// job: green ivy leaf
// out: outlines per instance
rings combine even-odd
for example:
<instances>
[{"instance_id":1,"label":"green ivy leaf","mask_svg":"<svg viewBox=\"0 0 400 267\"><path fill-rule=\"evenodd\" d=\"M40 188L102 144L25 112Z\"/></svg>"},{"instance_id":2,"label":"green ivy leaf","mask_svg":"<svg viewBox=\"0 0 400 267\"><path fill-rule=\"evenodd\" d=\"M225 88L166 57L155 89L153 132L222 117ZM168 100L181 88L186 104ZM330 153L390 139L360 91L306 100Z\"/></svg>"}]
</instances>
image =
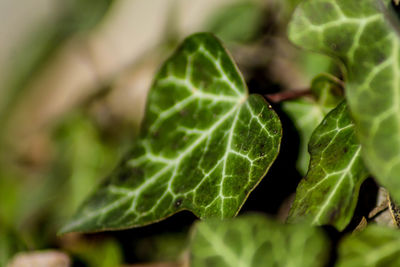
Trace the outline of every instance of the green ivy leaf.
<instances>
[{"instance_id":1,"label":"green ivy leaf","mask_svg":"<svg viewBox=\"0 0 400 267\"><path fill-rule=\"evenodd\" d=\"M387 19L389 12L381 12L384 8L382 1L371 0L315 0L313 1L304 1L297 10L290 25L289 35L292 41L301 47L331 55L343 63L346 83L346 97L355 122L359 139L363 147L362 155L367 166L380 183L388 188L395 200L400 201L400 95L400 75L399 38ZM390 0L383 0L387 5Z\"/></svg>"},{"instance_id":2,"label":"green ivy leaf","mask_svg":"<svg viewBox=\"0 0 400 267\"><path fill-rule=\"evenodd\" d=\"M259 95L248 95L245 83L236 66L219 41L210 34L203 33L194 35L186 39L178 50L165 63L157 75L149 95L147 109L140 136L131 152L88 200L84 204L71 221L63 228L62 232L77 231L93 231L136 227L159 221L181 210L189 210L201 218L217 217L222 218L235 216L249 194L265 174L278 154L281 137L281 124L276 114L264 99Z\"/></svg>"},{"instance_id":3,"label":"green ivy leaf","mask_svg":"<svg viewBox=\"0 0 400 267\"><path fill-rule=\"evenodd\" d=\"M351 220L357 202L359 190L362 182L367 178L368 174L361 157L361 147L355 135L354 126L351 119L345 102L342 102L338 107L328 114L324 120L314 132L309 143L309 149L311 156L311 160L309 170L306 176L300 183L297 189L296 197L289 214L288 221L292 222L305 220L309 221L313 224L320 225L329 224L333 225L339 230L343 230Z\"/></svg>"},{"instance_id":4,"label":"green ivy leaf","mask_svg":"<svg viewBox=\"0 0 400 267\"><path fill-rule=\"evenodd\" d=\"M397 229L393 229L380 226L372 225L367 227L364 231L345 237L339 245L338 260L337 267L348 267L359 266L368 267L383 266L391 267L400 266L400 233Z\"/></svg>"},{"instance_id":5,"label":"green ivy leaf","mask_svg":"<svg viewBox=\"0 0 400 267\"><path fill-rule=\"evenodd\" d=\"M301 175L304 176L307 171L309 163L308 144L312 133L322 120L342 99L339 87L335 78L326 74L321 74L312 80L311 90L315 99L311 98L304 98L283 102L282 107L283 109L292 120L299 134L299 154L296 166Z\"/></svg>"},{"instance_id":6,"label":"green ivy leaf","mask_svg":"<svg viewBox=\"0 0 400 267\"><path fill-rule=\"evenodd\" d=\"M191 241L191 266L195 267L208 266L216 266L220 267L229 266L235 267L240 266L305 266L309 267L314 266L325 266L329 250L329 245L324 235L319 229L310 227L305 225L283 225L268 219L260 215L247 215L233 219L224 221L214 221L200 222L195 225L193 237Z\"/></svg>"}]
</instances>

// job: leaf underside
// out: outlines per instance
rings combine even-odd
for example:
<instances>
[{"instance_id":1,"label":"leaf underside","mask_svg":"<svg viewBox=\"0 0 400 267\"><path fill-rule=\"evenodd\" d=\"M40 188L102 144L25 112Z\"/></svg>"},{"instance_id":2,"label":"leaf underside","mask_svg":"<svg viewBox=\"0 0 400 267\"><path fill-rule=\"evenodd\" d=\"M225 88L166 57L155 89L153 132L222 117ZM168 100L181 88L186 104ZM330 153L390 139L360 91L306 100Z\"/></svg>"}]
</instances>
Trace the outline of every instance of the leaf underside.
<instances>
[{"instance_id":1,"label":"leaf underside","mask_svg":"<svg viewBox=\"0 0 400 267\"><path fill-rule=\"evenodd\" d=\"M324 266L326 262L329 248L324 235L319 229L303 225L286 225L275 222L263 216L262 215L246 215L233 220L200 222L195 225L193 237L191 241L190 256L190 265L194 267L210 267L214 266L222 267L229 266L233 267L282 266Z\"/></svg>"},{"instance_id":2,"label":"leaf underside","mask_svg":"<svg viewBox=\"0 0 400 267\"><path fill-rule=\"evenodd\" d=\"M348 224L352 218L357 201L360 187L363 181L367 178L368 174L361 157L361 148L354 132L354 125L351 119L345 102L343 102L331 112L326 117L313 133L309 145L309 149L311 156L311 160L308 173L298 186L295 200L291 208L288 220L290 222L296 222L305 220L317 225L332 224L339 230L343 230Z\"/></svg>"},{"instance_id":3,"label":"leaf underside","mask_svg":"<svg viewBox=\"0 0 400 267\"><path fill-rule=\"evenodd\" d=\"M400 266L400 233L397 229L393 229L380 226L372 225L369 226L363 231L356 234L350 235L343 239L339 244L338 261L336 266L341 267L349 267L358 266L373 267L378 266L393 267Z\"/></svg>"},{"instance_id":4,"label":"leaf underside","mask_svg":"<svg viewBox=\"0 0 400 267\"><path fill-rule=\"evenodd\" d=\"M118 229L141 226L159 221L181 210L189 210L201 218L225 218L235 216L251 191L261 180L278 154L281 137L281 124L276 114L260 95L249 95L243 79L234 63L219 41L210 34L203 33L188 37L172 56L167 60L158 73L149 94L145 118L142 125L141 134L130 153L83 205L61 232L80 231L96 231L110 229Z\"/></svg>"},{"instance_id":5,"label":"leaf underside","mask_svg":"<svg viewBox=\"0 0 400 267\"><path fill-rule=\"evenodd\" d=\"M390 13L384 5L388 5L390 0L379 1L375 0L315 0L313 1L304 1L297 10L290 24L289 35L291 40L296 44L304 48L330 55L337 59L343 64L346 83L346 96L356 127L356 131L363 149L362 156L368 168L383 186L388 188L395 200L400 201L400 67L400 48L399 37L393 29L389 19Z\"/></svg>"}]
</instances>

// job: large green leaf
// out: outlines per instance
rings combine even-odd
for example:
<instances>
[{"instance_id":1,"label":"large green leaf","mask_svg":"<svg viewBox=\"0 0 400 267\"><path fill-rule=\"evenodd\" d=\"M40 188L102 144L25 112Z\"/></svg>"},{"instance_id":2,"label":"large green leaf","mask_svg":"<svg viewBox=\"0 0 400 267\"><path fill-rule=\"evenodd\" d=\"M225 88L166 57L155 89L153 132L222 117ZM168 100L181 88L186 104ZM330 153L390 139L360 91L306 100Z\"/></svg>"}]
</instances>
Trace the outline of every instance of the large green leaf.
<instances>
[{"instance_id":1,"label":"large green leaf","mask_svg":"<svg viewBox=\"0 0 400 267\"><path fill-rule=\"evenodd\" d=\"M325 237L319 229L310 227L305 225L283 225L268 219L260 215L246 215L246 216L224 221L210 221L198 223L195 227L190 249L191 255L191 266L196 267L204 266L209 267L215 266L222 267L228 266L237 267L276 266L301 266L305 267L316 266L325 266L329 250L329 246Z\"/></svg>"},{"instance_id":2,"label":"large green leaf","mask_svg":"<svg viewBox=\"0 0 400 267\"><path fill-rule=\"evenodd\" d=\"M397 229L393 229L374 225L368 227L363 231L349 236L343 239L339 246L339 253L338 262L336 266L343 267L363 266L364 267L376 267L380 266L385 267L395 267L400 266L400 233Z\"/></svg>"},{"instance_id":3,"label":"large green leaf","mask_svg":"<svg viewBox=\"0 0 400 267\"><path fill-rule=\"evenodd\" d=\"M230 57L216 38L209 34L197 34L186 39L182 45L166 62L157 75L153 86L149 94L147 108L140 138L135 144L131 152L88 200L84 204L75 216L62 231L89 231L124 228L144 225L158 221L186 208L201 218L215 217L222 218L235 216L249 194L268 170L278 153L281 136L281 124L276 114L260 95L248 95L244 81Z\"/></svg>"},{"instance_id":4,"label":"large green leaf","mask_svg":"<svg viewBox=\"0 0 400 267\"><path fill-rule=\"evenodd\" d=\"M351 119L345 102L342 102L337 108L330 112L314 132L309 143L309 149L311 156L311 160L308 173L298 186L295 200L291 208L288 220L292 222L306 220L318 225L331 224L340 230L343 230L351 220L358 198L358 194L361 184L367 177L368 173L364 166L361 156L361 147L355 135L354 126Z\"/></svg>"},{"instance_id":5,"label":"large green leaf","mask_svg":"<svg viewBox=\"0 0 400 267\"><path fill-rule=\"evenodd\" d=\"M400 61L399 51L400 45L399 39L390 22L390 12L383 12L385 8L383 3L388 4L390 0L379 1L375 0L315 0L313 1L304 1L298 8L290 25L289 34L291 40L299 46L333 56L343 64L346 83L346 94L349 106L356 124L358 136L363 147L362 154L367 166L373 174L383 185L387 187L397 201L400 200L400 81L399 67Z\"/></svg>"}]
</instances>

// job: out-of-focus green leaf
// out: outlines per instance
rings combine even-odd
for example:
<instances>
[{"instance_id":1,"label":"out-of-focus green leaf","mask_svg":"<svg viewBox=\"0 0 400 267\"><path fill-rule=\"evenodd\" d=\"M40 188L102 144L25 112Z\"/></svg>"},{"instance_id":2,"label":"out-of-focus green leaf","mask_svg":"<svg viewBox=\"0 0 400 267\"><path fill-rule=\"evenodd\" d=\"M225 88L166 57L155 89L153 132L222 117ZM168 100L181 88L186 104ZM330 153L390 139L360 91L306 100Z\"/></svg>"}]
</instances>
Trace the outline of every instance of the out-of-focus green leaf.
<instances>
[{"instance_id":1,"label":"out-of-focus green leaf","mask_svg":"<svg viewBox=\"0 0 400 267\"><path fill-rule=\"evenodd\" d=\"M343 99L343 94L341 86L341 82L335 77L328 74L320 74L313 79L312 84L310 88L317 101L317 103L326 114L338 105Z\"/></svg>"},{"instance_id":2,"label":"out-of-focus green leaf","mask_svg":"<svg viewBox=\"0 0 400 267\"><path fill-rule=\"evenodd\" d=\"M109 172L116 163L118 156L118 146L106 143L102 138L99 131L91 120L87 115L79 112L70 116L57 128L55 135L55 141L57 144L57 161L51 175L51 179L64 183L62 197L57 205L56 210L62 205L62 216L64 219L70 217L84 199L93 191L93 187L105 173Z\"/></svg>"},{"instance_id":3,"label":"out-of-focus green leaf","mask_svg":"<svg viewBox=\"0 0 400 267\"><path fill-rule=\"evenodd\" d=\"M281 137L281 124L276 114L264 99L259 95L248 95L246 86L234 63L219 41L213 35L202 33L188 37L179 48L166 62L157 75L149 94L147 108L141 134L131 152L85 203L68 224L63 228L62 232L105 230L140 226L159 221L185 208L201 218L217 217L224 218L235 216L247 197L267 171L278 154Z\"/></svg>"},{"instance_id":4,"label":"out-of-focus green leaf","mask_svg":"<svg viewBox=\"0 0 400 267\"><path fill-rule=\"evenodd\" d=\"M135 244L135 253L140 260L146 262L175 262L179 261L183 253L186 249L188 244L188 234L186 230L185 232L175 233L165 233L160 235L152 236L147 236Z\"/></svg>"},{"instance_id":5,"label":"out-of-focus green leaf","mask_svg":"<svg viewBox=\"0 0 400 267\"><path fill-rule=\"evenodd\" d=\"M312 99L299 99L297 100L286 101L282 104L282 108L286 114L290 117L296 128L298 132L299 136L299 145L298 158L296 164L297 169L303 177L306 173L308 168L309 162L310 157L308 153L308 143L312 133L322 120L326 114L324 110Z\"/></svg>"},{"instance_id":6,"label":"out-of-focus green leaf","mask_svg":"<svg viewBox=\"0 0 400 267\"><path fill-rule=\"evenodd\" d=\"M398 34L391 23L390 12L385 12L385 5L390 5L391 0L378 1L374 0L315 0L313 1L304 1L296 11L289 27L289 36L294 43L306 49L323 53L334 57L343 64L344 75L346 83L346 96L351 113L355 122L358 136L363 148L362 155L368 168L380 183L388 189L395 200L400 201L400 107L400 81L399 76L400 54L400 42Z\"/></svg>"},{"instance_id":7,"label":"out-of-focus green leaf","mask_svg":"<svg viewBox=\"0 0 400 267\"><path fill-rule=\"evenodd\" d=\"M294 62L295 62L298 69L305 79L312 81L315 77L320 75L322 73L328 73L332 75L336 73L334 62L330 57L320 54L310 52L302 50L299 50Z\"/></svg>"},{"instance_id":8,"label":"out-of-focus green leaf","mask_svg":"<svg viewBox=\"0 0 400 267\"><path fill-rule=\"evenodd\" d=\"M95 26L100 22L111 6L111 5L118 0L65 0L62 4L67 11L60 22L60 26L62 27L71 28L70 32L85 31L89 30Z\"/></svg>"},{"instance_id":9,"label":"out-of-focus green leaf","mask_svg":"<svg viewBox=\"0 0 400 267\"><path fill-rule=\"evenodd\" d=\"M322 74L313 79L311 88L314 98L306 98L289 101L285 101L282 105L283 109L292 120L299 134L300 139L299 142L299 151L297 163L297 168L301 175L305 175L307 171L309 163L308 144L312 133L331 109L332 110L343 98L340 87L332 76L324 74Z\"/></svg>"},{"instance_id":10,"label":"out-of-focus green leaf","mask_svg":"<svg viewBox=\"0 0 400 267\"><path fill-rule=\"evenodd\" d=\"M254 2L239 2L227 6L218 10L218 12L209 19L208 31L212 32L225 42L234 42L243 43L251 40L259 33L260 33L263 20L264 11L262 6Z\"/></svg>"},{"instance_id":11,"label":"out-of-focus green leaf","mask_svg":"<svg viewBox=\"0 0 400 267\"><path fill-rule=\"evenodd\" d=\"M117 161L119 153L117 144L106 142L100 135L99 130L87 115L81 112L77 112L64 119L58 127L54 136L55 147L52 151L54 158L50 170L36 173L18 171L9 166L2 165L0 176L0 222L13 226L30 241L32 248L45 248L54 237L56 231L73 213L81 202L93 189L93 185L99 182L103 173L111 171Z\"/></svg>"},{"instance_id":12,"label":"out-of-focus green leaf","mask_svg":"<svg viewBox=\"0 0 400 267\"><path fill-rule=\"evenodd\" d=\"M85 240L83 239L68 245L64 248L72 255L78 258L82 261L88 266L105 267L116 266L120 266L123 262L123 258L122 251L119 244L115 240L111 239L101 239Z\"/></svg>"},{"instance_id":13,"label":"out-of-focus green leaf","mask_svg":"<svg viewBox=\"0 0 400 267\"><path fill-rule=\"evenodd\" d=\"M338 261L336 266L341 267L351 267L355 266L372 267L376 267L380 266L385 267L395 267L400 266L400 233L397 229L393 229L381 226L371 225L364 230L355 234L350 235L344 238L339 244Z\"/></svg>"},{"instance_id":14,"label":"out-of-focus green leaf","mask_svg":"<svg viewBox=\"0 0 400 267\"><path fill-rule=\"evenodd\" d=\"M5 172L5 164L1 164L0 179L0 203L2 203L0 206L0 223L7 225L15 225L16 220L20 214L19 205L21 201L20 199L20 195L22 187L21 184L24 181L20 179L22 178L14 174L9 170Z\"/></svg>"},{"instance_id":15,"label":"out-of-focus green leaf","mask_svg":"<svg viewBox=\"0 0 400 267\"><path fill-rule=\"evenodd\" d=\"M289 224L285 225L275 222L260 215L246 215L238 218L222 221L210 221L200 222L195 225L190 251L191 253L191 266L196 267L211 267L215 266L222 267L229 266L233 267L280 266L302 266L306 267L317 266L326 266L329 249L329 245L324 235L319 229L304 225L293 225Z\"/></svg>"},{"instance_id":16,"label":"out-of-focus green leaf","mask_svg":"<svg viewBox=\"0 0 400 267\"><path fill-rule=\"evenodd\" d=\"M300 183L297 189L295 200L290 210L288 221L293 222L306 220L317 225L331 224L339 230L343 230L351 220L358 198L358 193L362 182L367 178L368 174L361 157L361 147L355 135L354 126L351 119L345 101L338 106L338 107L328 114L318 128L314 131L309 144L309 149L311 156L311 162L307 175Z\"/></svg>"},{"instance_id":17,"label":"out-of-focus green leaf","mask_svg":"<svg viewBox=\"0 0 400 267\"><path fill-rule=\"evenodd\" d=\"M26 245L25 243L17 233L13 230L2 224L1 220L0 223L0 266L7 266L7 264L17 252L23 251L26 250Z\"/></svg>"}]
</instances>

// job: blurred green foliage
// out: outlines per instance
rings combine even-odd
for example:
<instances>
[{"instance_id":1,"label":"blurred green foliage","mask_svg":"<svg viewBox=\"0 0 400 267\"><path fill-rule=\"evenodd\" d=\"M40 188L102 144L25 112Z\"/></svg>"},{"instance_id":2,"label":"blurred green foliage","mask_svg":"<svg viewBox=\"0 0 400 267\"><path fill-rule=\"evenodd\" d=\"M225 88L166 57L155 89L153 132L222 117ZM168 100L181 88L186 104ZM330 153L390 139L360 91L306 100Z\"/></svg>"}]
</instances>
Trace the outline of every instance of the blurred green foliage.
<instances>
[{"instance_id":1,"label":"blurred green foliage","mask_svg":"<svg viewBox=\"0 0 400 267\"><path fill-rule=\"evenodd\" d=\"M46 64L56 53L62 44L75 34L88 32L101 21L111 6L116 0L68 0L56 2L59 11L54 21L41 25L27 37L17 50L13 59L13 63L10 67L11 71L5 86L6 93L5 100L2 100L0 108L0 124L4 121L15 103L20 96L25 90L34 77L38 74Z\"/></svg>"},{"instance_id":2,"label":"blurred green foliage","mask_svg":"<svg viewBox=\"0 0 400 267\"><path fill-rule=\"evenodd\" d=\"M208 21L208 30L215 34L225 42L232 42L245 43L255 39L254 38L260 35L261 28L265 13L265 11L260 5L253 2L239 2L227 6L222 9L218 9L216 13L211 16Z\"/></svg>"},{"instance_id":3,"label":"blurred green foliage","mask_svg":"<svg viewBox=\"0 0 400 267\"><path fill-rule=\"evenodd\" d=\"M55 130L53 140L55 144L53 160L48 170L34 174L23 174L14 169L7 168L8 172L2 171L6 168L3 163L0 174L0 202L7 204L0 206L0 223L8 227L0 230L0 235L9 235L8 229L17 229L29 243L31 249L45 248L55 242L56 233L62 223L69 218L81 202L113 167L120 154L118 145L103 138L99 129L85 112L77 112L68 116L64 120ZM102 249L115 251L119 250L115 245L99 243ZM101 248L90 248L93 252ZM90 266L101 266L97 263Z\"/></svg>"}]
</instances>

